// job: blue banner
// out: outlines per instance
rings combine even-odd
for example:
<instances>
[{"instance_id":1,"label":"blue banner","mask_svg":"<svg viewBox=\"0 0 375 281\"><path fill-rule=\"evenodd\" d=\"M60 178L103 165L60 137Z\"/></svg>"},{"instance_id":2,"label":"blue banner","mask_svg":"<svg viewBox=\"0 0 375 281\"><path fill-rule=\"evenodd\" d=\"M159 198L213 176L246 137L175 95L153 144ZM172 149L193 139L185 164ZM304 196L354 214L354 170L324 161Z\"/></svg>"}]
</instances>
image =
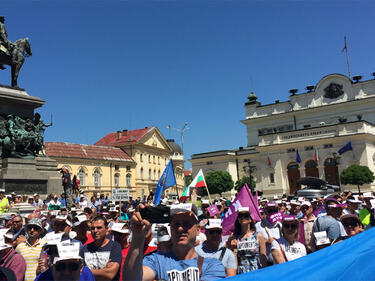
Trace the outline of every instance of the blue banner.
<instances>
[{"instance_id":1,"label":"blue banner","mask_svg":"<svg viewBox=\"0 0 375 281\"><path fill-rule=\"evenodd\" d=\"M296 161L297 163L301 163L301 160L298 149L296 149Z\"/></svg>"},{"instance_id":2,"label":"blue banner","mask_svg":"<svg viewBox=\"0 0 375 281\"><path fill-rule=\"evenodd\" d=\"M176 185L176 180L175 178L172 160L171 158L158 182L157 187L154 198L154 204L155 206L159 205L163 191L168 188L172 186Z\"/></svg>"},{"instance_id":3,"label":"blue banner","mask_svg":"<svg viewBox=\"0 0 375 281\"><path fill-rule=\"evenodd\" d=\"M262 280L271 280L275 281L286 280L318 280L324 281L333 280L337 281L346 280L356 280L360 281L375 280L375 267L373 261L375 254L375 227L374 227L348 239L298 259L288 262L268 267L262 269L225 279L229 281Z\"/></svg>"}]
</instances>

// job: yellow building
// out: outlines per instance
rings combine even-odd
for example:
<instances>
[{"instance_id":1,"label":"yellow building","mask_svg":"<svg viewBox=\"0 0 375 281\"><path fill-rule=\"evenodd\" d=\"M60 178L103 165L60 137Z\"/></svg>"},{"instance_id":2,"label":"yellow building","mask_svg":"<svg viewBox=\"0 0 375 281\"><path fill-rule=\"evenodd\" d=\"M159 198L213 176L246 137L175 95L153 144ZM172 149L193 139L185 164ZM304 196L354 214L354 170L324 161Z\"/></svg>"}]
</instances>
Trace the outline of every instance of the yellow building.
<instances>
[{"instance_id":1,"label":"yellow building","mask_svg":"<svg viewBox=\"0 0 375 281\"><path fill-rule=\"evenodd\" d=\"M89 197L95 192L110 194L113 187L120 188L127 188L131 189L135 187L136 183L136 164L131 157L122 150L115 147L91 145L86 145L56 142L45 142L46 155L51 158L55 159L58 163L58 168L67 167L72 176L77 175L81 183L81 187L85 190Z\"/></svg>"},{"instance_id":2,"label":"yellow building","mask_svg":"<svg viewBox=\"0 0 375 281\"><path fill-rule=\"evenodd\" d=\"M172 157L177 185L178 193L181 194L185 185L184 182L184 162L181 148L172 140L166 140L156 127L145 128L130 131L126 130L118 131L114 133L110 133L105 136L94 145L114 146L120 148L124 151L136 162L135 181L135 187L132 191L138 196L148 195L150 191L155 191L158 182L171 156ZM173 187L166 190L166 193L176 193L176 188Z\"/></svg>"}]
</instances>

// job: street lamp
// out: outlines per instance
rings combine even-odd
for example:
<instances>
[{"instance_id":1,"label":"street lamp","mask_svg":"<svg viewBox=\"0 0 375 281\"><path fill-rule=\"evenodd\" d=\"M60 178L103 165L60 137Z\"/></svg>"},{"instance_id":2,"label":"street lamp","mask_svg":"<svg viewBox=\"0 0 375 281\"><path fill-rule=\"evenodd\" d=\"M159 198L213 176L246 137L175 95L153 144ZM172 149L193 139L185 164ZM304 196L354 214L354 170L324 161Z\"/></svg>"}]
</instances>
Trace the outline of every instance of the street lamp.
<instances>
[{"instance_id":1,"label":"street lamp","mask_svg":"<svg viewBox=\"0 0 375 281\"><path fill-rule=\"evenodd\" d=\"M183 129L179 129L171 127L171 125L168 125L167 127L168 129L172 129L180 133L181 139L181 145L182 153L184 153L184 132L190 129L191 128L187 127L188 123L186 122L185 122L183 127L181 128Z\"/></svg>"},{"instance_id":2,"label":"street lamp","mask_svg":"<svg viewBox=\"0 0 375 281\"><path fill-rule=\"evenodd\" d=\"M256 166L252 165L251 166L251 161L250 159L246 159L243 161L247 163L247 166L244 166L243 169L246 174L246 170L248 170L250 182L251 184L251 177L252 171L253 173L256 169Z\"/></svg>"}]
</instances>

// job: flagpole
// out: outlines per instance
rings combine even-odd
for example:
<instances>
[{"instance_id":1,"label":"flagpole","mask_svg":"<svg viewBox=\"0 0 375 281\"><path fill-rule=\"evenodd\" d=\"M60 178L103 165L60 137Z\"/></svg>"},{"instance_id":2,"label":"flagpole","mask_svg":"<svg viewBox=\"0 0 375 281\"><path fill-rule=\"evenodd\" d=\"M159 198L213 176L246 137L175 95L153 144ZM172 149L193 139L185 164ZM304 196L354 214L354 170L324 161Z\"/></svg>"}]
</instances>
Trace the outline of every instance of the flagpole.
<instances>
[{"instance_id":1,"label":"flagpole","mask_svg":"<svg viewBox=\"0 0 375 281\"><path fill-rule=\"evenodd\" d=\"M180 201L180 197L179 196L177 182L175 186L176 188L176 190L178 201Z\"/></svg>"},{"instance_id":2,"label":"flagpole","mask_svg":"<svg viewBox=\"0 0 375 281\"><path fill-rule=\"evenodd\" d=\"M347 47L346 36L344 36L345 43L345 47L344 47L346 54L347 65L349 78L351 79L350 65L349 62L348 49Z\"/></svg>"}]
</instances>

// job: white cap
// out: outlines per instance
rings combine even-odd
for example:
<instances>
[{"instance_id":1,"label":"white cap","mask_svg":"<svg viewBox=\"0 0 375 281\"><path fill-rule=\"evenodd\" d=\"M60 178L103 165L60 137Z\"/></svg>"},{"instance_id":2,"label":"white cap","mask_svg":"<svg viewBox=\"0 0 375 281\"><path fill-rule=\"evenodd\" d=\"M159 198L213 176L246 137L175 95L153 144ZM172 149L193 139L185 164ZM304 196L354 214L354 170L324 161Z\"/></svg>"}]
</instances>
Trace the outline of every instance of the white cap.
<instances>
[{"instance_id":1,"label":"white cap","mask_svg":"<svg viewBox=\"0 0 375 281\"><path fill-rule=\"evenodd\" d=\"M170 236L170 227L166 226L159 226L158 230L157 231L157 240L160 244L160 242L165 242L170 241L171 237Z\"/></svg>"},{"instance_id":2,"label":"white cap","mask_svg":"<svg viewBox=\"0 0 375 281\"><path fill-rule=\"evenodd\" d=\"M219 228L222 229L221 220L222 219L208 219L208 223L205 226L206 230L207 229Z\"/></svg>"},{"instance_id":3,"label":"white cap","mask_svg":"<svg viewBox=\"0 0 375 281\"><path fill-rule=\"evenodd\" d=\"M38 193L34 193L35 194L32 196L36 197L34 196L39 196L39 194Z\"/></svg>"},{"instance_id":4,"label":"white cap","mask_svg":"<svg viewBox=\"0 0 375 281\"><path fill-rule=\"evenodd\" d=\"M74 216L76 217L72 220L74 221L73 226L77 226L81 224L83 222L88 221L87 216L84 214L80 215Z\"/></svg>"},{"instance_id":5,"label":"white cap","mask_svg":"<svg viewBox=\"0 0 375 281\"><path fill-rule=\"evenodd\" d=\"M183 203L179 204L171 205L170 210L170 215L173 216L174 214L186 212L192 212L196 219L198 220L197 214L198 212L196 205L195 205L191 203Z\"/></svg>"},{"instance_id":6,"label":"white cap","mask_svg":"<svg viewBox=\"0 0 375 281\"><path fill-rule=\"evenodd\" d=\"M202 200L201 204L204 205L202 204L209 205L210 204L209 200Z\"/></svg>"},{"instance_id":7,"label":"white cap","mask_svg":"<svg viewBox=\"0 0 375 281\"><path fill-rule=\"evenodd\" d=\"M112 227L111 225L111 230L117 232L125 234L130 234L130 230L126 228L127 229L123 229L123 228L125 225L125 223L113 223Z\"/></svg>"},{"instance_id":8,"label":"white cap","mask_svg":"<svg viewBox=\"0 0 375 281\"><path fill-rule=\"evenodd\" d=\"M241 207L238 209L238 213L242 212L246 212L250 213L249 207Z\"/></svg>"},{"instance_id":9,"label":"white cap","mask_svg":"<svg viewBox=\"0 0 375 281\"><path fill-rule=\"evenodd\" d=\"M301 204L301 206L305 205L309 207L311 206L311 203L308 201L302 201Z\"/></svg>"},{"instance_id":10,"label":"white cap","mask_svg":"<svg viewBox=\"0 0 375 281\"><path fill-rule=\"evenodd\" d=\"M8 228L3 228L5 229L0 229L0 251L11 247L11 245L6 244L4 239L4 235L11 229Z\"/></svg>"},{"instance_id":11,"label":"white cap","mask_svg":"<svg viewBox=\"0 0 375 281\"><path fill-rule=\"evenodd\" d=\"M278 198L277 194L276 196L275 194L273 197L274 200L277 200Z\"/></svg>"},{"instance_id":12,"label":"white cap","mask_svg":"<svg viewBox=\"0 0 375 281\"><path fill-rule=\"evenodd\" d=\"M80 255L79 256L80 243L77 242L69 243L70 242L66 243L61 242L57 244L57 246L59 257L55 257L53 263L55 264L59 261L74 259L82 259Z\"/></svg>"}]
</instances>

